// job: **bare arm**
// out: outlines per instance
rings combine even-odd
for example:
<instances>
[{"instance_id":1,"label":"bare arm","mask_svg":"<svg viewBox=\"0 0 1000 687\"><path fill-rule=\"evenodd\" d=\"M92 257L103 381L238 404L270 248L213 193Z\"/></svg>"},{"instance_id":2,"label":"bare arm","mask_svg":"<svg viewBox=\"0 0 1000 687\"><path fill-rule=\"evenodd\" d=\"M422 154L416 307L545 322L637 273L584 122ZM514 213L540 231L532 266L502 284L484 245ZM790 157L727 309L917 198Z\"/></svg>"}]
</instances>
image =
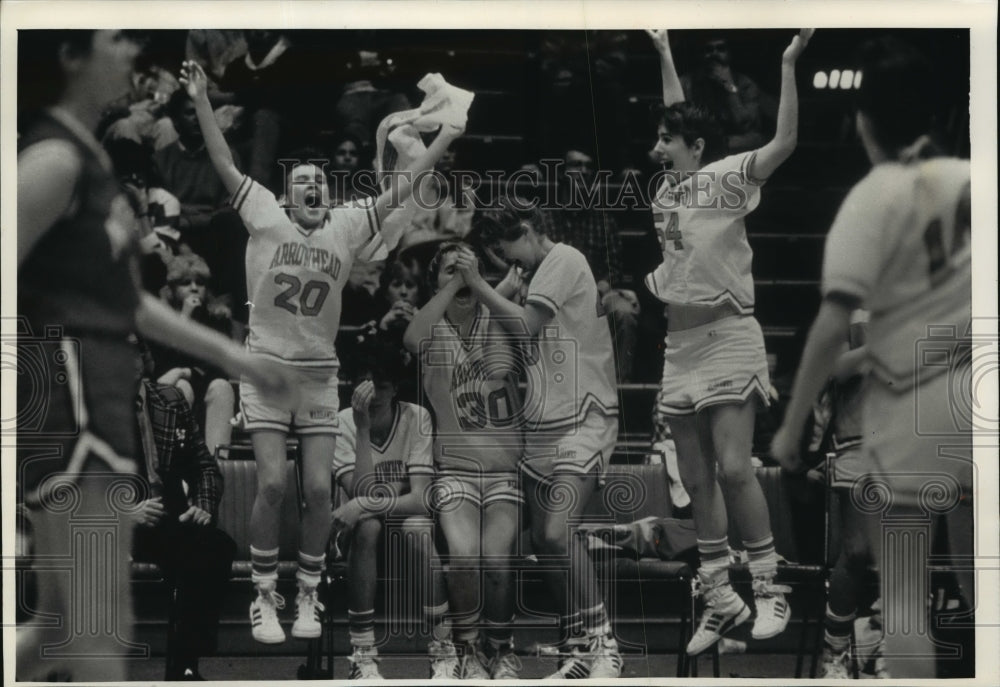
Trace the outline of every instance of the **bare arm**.
<instances>
[{"instance_id":1,"label":"bare arm","mask_svg":"<svg viewBox=\"0 0 1000 687\"><path fill-rule=\"evenodd\" d=\"M448 282L421 308L414 315L403 336L403 345L412 353L419 355L421 342L429 340L433 332L433 328L443 317L456 292L465 285L464 279L456 276Z\"/></svg>"},{"instance_id":2,"label":"bare arm","mask_svg":"<svg viewBox=\"0 0 1000 687\"><path fill-rule=\"evenodd\" d=\"M661 74L663 94L663 103L667 107L685 100L684 92L674 64L666 30L646 31L650 36L660 57Z\"/></svg>"},{"instance_id":3,"label":"bare arm","mask_svg":"<svg viewBox=\"0 0 1000 687\"><path fill-rule=\"evenodd\" d=\"M478 260L471 251L463 249L456 263L470 289L501 323L508 332L515 335L537 336L544 326L553 319L555 314L546 309L530 303L521 306L503 297L484 280L478 270ZM517 325L523 323L524 330Z\"/></svg>"},{"instance_id":4,"label":"bare arm","mask_svg":"<svg viewBox=\"0 0 1000 687\"><path fill-rule=\"evenodd\" d=\"M295 390L286 371L279 366L247 353L241 346L218 332L185 318L150 293L142 292L136 315L137 330L142 336L159 343L173 347L225 370L235 377L246 376L264 389L276 395L278 404L291 405L294 400Z\"/></svg>"},{"instance_id":5,"label":"bare arm","mask_svg":"<svg viewBox=\"0 0 1000 687\"><path fill-rule=\"evenodd\" d=\"M60 141L53 140L40 142L19 153L17 165L17 265L21 265L38 242L67 211L72 201L81 168L81 161L71 145Z\"/></svg>"},{"instance_id":6,"label":"bare arm","mask_svg":"<svg viewBox=\"0 0 1000 687\"><path fill-rule=\"evenodd\" d=\"M776 434L772 446L772 454L784 467L793 470L799 465L798 447L806 420L812 411L813 404L833 371L835 358L848 335L851 308L835 301L824 300L809 333L792 392L792 396L781 427Z\"/></svg>"},{"instance_id":7,"label":"bare arm","mask_svg":"<svg viewBox=\"0 0 1000 687\"><path fill-rule=\"evenodd\" d=\"M208 87L207 78L202 68L196 61L186 61L182 70L180 80L194 103L199 123L209 156L218 175L229 193L234 195L244 176L236 166L230 149L216 121L208 95Z\"/></svg>"},{"instance_id":8,"label":"bare arm","mask_svg":"<svg viewBox=\"0 0 1000 687\"><path fill-rule=\"evenodd\" d=\"M856 375L860 374L865 371L867 356L867 347L863 346L858 348L846 351L838 357L834 365L833 374L834 378L838 381L844 381Z\"/></svg>"},{"instance_id":9,"label":"bare arm","mask_svg":"<svg viewBox=\"0 0 1000 687\"><path fill-rule=\"evenodd\" d=\"M813 30L803 29L795 36L783 55L781 68L782 72L780 98L778 110L775 137L758 150L749 170L750 176L756 179L766 179L791 155L797 145L798 115L798 102L795 71L796 62L812 35Z\"/></svg>"}]
</instances>

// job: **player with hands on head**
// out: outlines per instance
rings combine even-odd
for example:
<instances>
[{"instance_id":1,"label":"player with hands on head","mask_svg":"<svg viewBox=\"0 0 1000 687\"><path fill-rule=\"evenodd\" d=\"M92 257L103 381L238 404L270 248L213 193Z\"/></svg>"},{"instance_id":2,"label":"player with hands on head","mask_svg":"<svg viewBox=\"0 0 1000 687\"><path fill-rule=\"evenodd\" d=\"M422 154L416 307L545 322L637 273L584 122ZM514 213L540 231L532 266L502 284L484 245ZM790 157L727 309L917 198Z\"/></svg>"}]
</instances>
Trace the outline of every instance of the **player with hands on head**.
<instances>
[{"instance_id":1,"label":"player with hands on head","mask_svg":"<svg viewBox=\"0 0 1000 687\"><path fill-rule=\"evenodd\" d=\"M404 369L401 351L395 342L379 337L368 341L358 360L357 381L351 405L338 413L343 434L336 445L332 466L333 477L349 498L332 513L339 547L348 553L348 613L350 642L352 647L350 679L380 679L374 633L378 551L393 541L404 541L407 548L406 568L394 572L419 580L410 589L425 589L425 576L430 575L431 599L424 599L424 610L433 631L429 649L431 675L453 677L459 663L453 649L449 652L451 633L444 577L431 536L433 525L428 516L431 486L434 473L431 442L433 429L429 411L419 406L397 400L398 384ZM396 555L384 555L384 561L398 563ZM386 532L402 527L402 537Z\"/></svg>"},{"instance_id":2,"label":"player with hands on head","mask_svg":"<svg viewBox=\"0 0 1000 687\"><path fill-rule=\"evenodd\" d=\"M783 423L772 442L772 455L788 470L800 469L799 442L810 410L829 376L839 348L848 336L852 312L859 307L870 312L866 349L871 371L864 386L860 480L853 484L853 493L871 483L889 491L888 510L866 513L866 530L877 568L886 572L887 540L883 531L885 516L927 518L927 487L941 488L932 512L945 512L952 554L961 560L972 560L972 477L971 434L956 424L956 409L973 408L972 386L953 382L970 379L972 322L971 305L971 173L969 160L942 156L930 138L936 104L932 95L936 80L930 61L896 38L888 37L867 43L861 50L862 83L857 95L856 127L872 168L848 193L827 236L821 286L823 299L808 336ZM899 589L910 580L926 580L928 560L911 556L895 578L882 574L883 613L887 627L927 615L923 594ZM893 678L934 678L935 652L929 633L886 633L886 661ZM958 572L968 603L974 608L975 578L972 570Z\"/></svg>"},{"instance_id":3,"label":"player with hands on head","mask_svg":"<svg viewBox=\"0 0 1000 687\"><path fill-rule=\"evenodd\" d=\"M547 576L554 599L560 606L560 647L565 650L554 678L619 678L623 664L583 535L570 526L571 519L578 516L600 484L616 444L618 431L618 401L610 327L591 268L579 250L546 237L540 212L521 198L502 198L498 207L482 210L477 222L482 242L510 264L531 274L523 304L511 301L518 274L510 272L499 290L491 287L479 273L477 261L472 251L461 251L455 265L472 293L507 331L515 344L531 351L527 372L541 380L524 399L525 450L522 465L524 491L532 523L532 543L539 556L568 562L569 584L564 570L552 569Z\"/></svg>"},{"instance_id":4,"label":"player with hands on head","mask_svg":"<svg viewBox=\"0 0 1000 687\"><path fill-rule=\"evenodd\" d=\"M519 418L522 400L518 386L519 352L496 317L476 298L464 275L479 268L471 246L460 242L445 242L439 247L427 270L428 288L435 294L414 316L403 337L404 346L419 359L423 391L435 412L435 506L451 559L448 574L449 605L454 618L453 635L461 658L457 674L441 676L466 679L515 679L521 665L513 650L514 581L510 566L519 526L519 510L525 499L519 485L518 464L523 451L523 432ZM480 610L487 630L482 644L479 631Z\"/></svg>"},{"instance_id":5,"label":"player with hands on head","mask_svg":"<svg viewBox=\"0 0 1000 687\"><path fill-rule=\"evenodd\" d=\"M279 519L285 492L286 440L292 429L300 436L305 504L301 526L296 617L291 632L295 638L313 638L321 636L317 590L329 535L331 503L328 456L335 454L338 432L338 357L334 346L340 322L341 294L355 261L370 261L395 244L405 227L392 219L412 202L410 181L419 172L430 169L463 129L453 123L442 124L435 139L381 196L331 208L326 173L311 159L298 159L287 171L283 199L277 199L270 191L238 170L214 116L208 97L206 75L197 63L185 61L180 81L193 101L211 161L250 234L245 258L250 308L248 349L261 352L293 372L304 397L300 405L291 409L275 405L267 394L246 379L240 382L241 411L252 441L258 468L257 492L251 517L252 578L258 595L250 607L253 637L264 643L282 643L286 637L276 614L285 602L276 591Z\"/></svg>"},{"instance_id":6,"label":"player with hands on head","mask_svg":"<svg viewBox=\"0 0 1000 687\"><path fill-rule=\"evenodd\" d=\"M754 286L751 270L752 255L743 218L760 204L760 187L796 147L798 110L795 63L813 33L802 29L784 52L781 65L781 93L775 137L759 149L727 157L725 137L711 114L685 101L665 30L648 32L660 56L664 109L652 154L666 170L651 207L664 262L644 280L649 290L664 303L667 322L663 375L657 411L667 418L676 445L681 479L691 499L701 561L697 581L706 606L698 627L686 648L694 656L712 646L724 633L747 620L752 613L730 584L727 508L734 510L748 555L757 613L751 635L756 639L770 638L784 630L790 617L785 585L776 585L777 561L766 502L750 462L757 403L768 405L770 385L762 331L754 315Z\"/></svg>"}]
</instances>

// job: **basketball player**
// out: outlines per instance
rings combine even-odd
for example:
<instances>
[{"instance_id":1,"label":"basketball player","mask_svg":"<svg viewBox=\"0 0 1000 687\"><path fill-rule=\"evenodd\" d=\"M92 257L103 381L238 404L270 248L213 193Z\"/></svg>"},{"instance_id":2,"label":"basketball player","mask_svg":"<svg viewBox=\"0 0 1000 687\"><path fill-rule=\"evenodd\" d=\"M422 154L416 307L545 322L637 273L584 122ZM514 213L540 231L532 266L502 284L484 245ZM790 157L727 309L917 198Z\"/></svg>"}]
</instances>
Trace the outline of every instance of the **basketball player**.
<instances>
[{"instance_id":1,"label":"basketball player","mask_svg":"<svg viewBox=\"0 0 1000 687\"><path fill-rule=\"evenodd\" d=\"M241 410L251 436L258 467L257 493L251 518L252 577L258 593L250 608L253 637L262 643L281 643L286 639L276 614L285 602L277 592L278 524L284 492L287 433L294 428L301 440L305 508L301 526L296 616L291 635L300 638L317 638L321 633L319 615L322 607L316 595L330 529L330 500L329 457L334 452L338 427L338 361L334 347L340 319L341 293L355 260L368 261L385 245L394 246L399 236L379 233L393 206L408 200L411 188L407 177L377 198L331 209L324 170L308 161L296 163L287 174L285 199L276 199L265 187L239 172L209 105L205 74L197 63L186 61L181 80L193 101L212 162L249 232L246 258L250 315L249 348L295 370L303 404L291 411L278 407L247 379L240 384ZM454 125L444 124L434 142L405 171L412 175L430 168L462 131Z\"/></svg>"},{"instance_id":2,"label":"basketball player","mask_svg":"<svg viewBox=\"0 0 1000 687\"><path fill-rule=\"evenodd\" d=\"M133 432L140 366L135 333L204 359L233 374L245 374L286 404L288 387L283 373L215 332L182 318L139 285L137 217L120 192L109 159L93 134L106 107L129 91L139 41L126 31L28 31L19 38L19 66L24 69L18 95L23 114L32 95L46 108L24 124L18 143L17 200L18 312L23 326L18 336L18 424L18 491L30 513L38 567L57 565L55 576L41 570L35 612L57 622L19 628L17 677L23 680L125 681L125 656L141 655L143 649L131 642L132 625L129 557L133 516L114 505L135 469ZM33 92L50 87L53 93Z\"/></svg>"},{"instance_id":3,"label":"basketball player","mask_svg":"<svg viewBox=\"0 0 1000 687\"><path fill-rule=\"evenodd\" d=\"M509 565L519 527L519 509L524 500L516 470L524 448L520 423L521 395L517 388L515 351L504 329L472 293L456 267L461 251L472 247L455 241L441 244L428 269L429 288L436 294L415 314L404 335L403 344L421 360L421 385L436 414L435 451L438 520L447 540L450 560L448 589L454 636L462 659L461 679L517 679L520 664L513 650L514 585ZM486 624L486 656L489 672L480 664L478 621L481 606ZM481 570L485 570L486 588L481 590Z\"/></svg>"},{"instance_id":4,"label":"basketball player","mask_svg":"<svg viewBox=\"0 0 1000 687\"><path fill-rule=\"evenodd\" d=\"M657 130L658 140L651 154L668 170L653 203L654 220L664 262L644 280L647 286L666 306L667 330L659 411L667 417L676 446L681 479L691 499L700 557L698 580L705 607L698 627L686 648L694 656L712 646L726 631L748 620L752 612L730 585L727 507L734 511L749 558L756 611L751 637L763 640L784 631L791 613L783 594L791 589L774 583L777 567L767 505L750 463L757 402L768 404L769 379L762 330L753 315L754 287L751 271L752 253L747 240L744 219L760 202L760 186L796 147L798 108L794 66L812 33L805 30L795 37L783 54L781 96L775 137L760 149L726 157L723 133L709 113L685 102L665 31L649 32L660 55L665 110Z\"/></svg>"},{"instance_id":5,"label":"basketball player","mask_svg":"<svg viewBox=\"0 0 1000 687\"><path fill-rule=\"evenodd\" d=\"M829 374L836 349L847 336L850 314L858 306L871 311L867 344L871 373L865 390L863 455L866 480L882 483L891 491L891 510L867 516L869 541L879 569L885 571L884 517L926 517L929 506L923 491L928 484L943 485L934 512L945 511L953 554L971 557L972 489L971 435L956 425L956 413L973 407L970 386L971 346L971 194L969 161L939 156L929 136L934 104L928 93L934 82L930 64L910 47L891 37L866 44L863 50L856 127L873 169L847 194L827 238L822 279L823 302L809 334L783 425L773 440L772 453L787 469L798 470L797 442L810 407ZM935 652L928 631L886 633L886 661L892 678L934 678ZM893 580L882 575L882 603L886 629L910 619L925 617L928 609L923 593L907 593L905 586L926 578L926 560L922 557ZM959 572L964 593L972 606L975 579Z\"/></svg>"},{"instance_id":6,"label":"basketball player","mask_svg":"<svg viewBox=\"0 0 1000 687\"><path fill-rule=\"evenodd\" d=\"M568 558L573 598L569 598L565 576L558 570L548 575L556 602L564 606L560 618L562 641L567 651L554 678L618 678L623 664L583 537L569 527L570 519L580 514L599 484L615 446L618 432L618 405L610 327L602 309L596 282L583 253L563 243L554 243L544 234L540 216L520 199L502 199L499 209L485 209L479 222L483 243L512 265L532 274L523 307L492 288L480 275L475 254L463 248L455 265L474 295L519 343L538 347L534 366L540 383L529 389L525 402L524 488L532 525L532 540L538 555Z\"/></svg>"},{"instance_id":7,"label":"basketball player","mask_svg":"<svg viewBox=\"0 0 1000 687\"><path fill-rule=\"evenodd\" d=\"M380 679L374 632L378 547L385 545L386 518L405 519L402 527L415 570L398 570L404 577L431 575L431 599L425 601L425 611L431 623L433 639L430 644L431 677L457 678L459 662L451 645L444 581L431 538L427 536L433 526L428 517L429 493L434 473L431 444L432 428L430 413L420 406L397 400L397 390L403 371L402 353L394 341L376 339L362 355L358 365L358 382L352 397L352 407L339 412L342 434L333 457L333 476L350 498L333 513L334 527L341 533L348 553L348 611L350 642L352 647L350 679ZM388 565L394 564L391 558L385 558Z\"/></svg>"}]
</instances>

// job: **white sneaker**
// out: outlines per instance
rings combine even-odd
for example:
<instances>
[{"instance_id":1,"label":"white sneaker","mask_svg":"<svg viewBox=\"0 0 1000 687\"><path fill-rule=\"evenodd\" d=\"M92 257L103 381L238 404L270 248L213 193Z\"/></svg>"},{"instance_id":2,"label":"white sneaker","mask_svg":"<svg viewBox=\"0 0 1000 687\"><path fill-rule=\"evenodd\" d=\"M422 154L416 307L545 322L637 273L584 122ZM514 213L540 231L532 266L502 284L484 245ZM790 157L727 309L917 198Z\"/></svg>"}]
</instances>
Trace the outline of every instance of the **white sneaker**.
<instances>
[{"instance_id":1,"label":"white sneaker","mask_svg":"<svg viewBox=\"0 0 1000 687\"><path fill-rule=\"evenodd\" d=\"M696 577L693 589L693 596L703 596L705 605L697 628L686 647L686 653L693 656L701 653L719 641L723 635L746 621L751 615L750 609L732 589L727 582L720 585L703 591L700 579Z\"/></svg>"},{"instance_id":2,"label":"white sneaker","mask_svg":"<svg viewBox=\"0 0 1000 687\"><path fill-rule=\"evenodd\" d=\"M354 647L352 654L348 659L351 664L348 680L356 680L384 679L378 669L378 651L373 647Z\"/></svg>"},{"instance_id":3,"label":"white sneaker","mask_svg":"<svg viewBox=\"0 0 1000 687\"><path fill-rule=\"evenodd\" d=\"M487 680L491 678L485 664L487 663L485 656L477 644L469 643L462 643L461 648L460 655L458 659L460 668L460 679Z\"/></svg>"},{"instance_id":4,"label":"white sneaker","mask_svg":"<svg viewBox=\"0 0 1000 687\"><path fill-rule=\"evenodd\" d=\"M271 644L283 643L286 638L285 634L278 620L277 610L285 608L284 598L273 589L266 589L258 588L258 597L252 603L250 607L250 616L253 638L260 643Z\"/></svg>"},{"instance_id":5,"label":"white sneaker","mask_svg":"<svg viewBox=\"0 0 1000 687\"><path fill-rule=\"evenodd\" d=\"M593 662L590 655L581 647L576 646L568 650L570 652L560 660L556 672L546 677L546 679L555 679L559 680L570 679L585 679L590 676L591 666Z\"/></svg>"},{"instance_id":6,"label":"white sneaker","mask_svg":"<svg viewBox=\"0 0 1000 687\"><path fill-rule=\"evenodd\" d=\"M617 643L611 636L595 637L588 648L592 659L589 678L594 679L616 679L621 676L623 665L623 660L619 651Z\"/></svg>"},{"instance_id":7,"label":"white sneaker","mask_svg":"<svg viewBox=\"0 0 1000 687\"><path fill-rule=\"evenodd\" d=\"M291 631L292 636L301 639L312 639L320 637L322 633L322 612L326 607L319 601L316 588L307 589L301 587L296 597L296 616Z\"/></svg>"},{"instance_id":8,"label":"white sneaker","mask_svg":"<svg viewBox=\"0 0 1000 687\"><path fill-rule=\"evenodd\" d=\"M434 680L443 679L461 679L461 670L457 654L454 644L448 640L432 640L429 644L428 651L430 659L430 679Z\"/></svg>"},{"instance_id":9,"label":"white sneaker","mask_svg":"<svg viewBox=\"0 0 1000 687\"><path fill-rule=\"evenodd\" d=\"M837 651L825 645L822 653L820 679L853 679L852 662L850 650Z\"/></svg>"},{"instance_id":10,"label":"white sneaker","mask_svg":"<svg viewBox=\"0 0 1000 687\"><path fill-rule=\"evenodd\" d=\"M519 674L523 667L520 660L513 650L512 646L506 646L498 650L490 662L490 677L495 680L514 679L519 679Z\"/></svg>"},{"instance_id":11,"label":"white sneaker","mask_svg":"<svg viewBox=\"0 0 1000 687\"><path fill-rule=\"evenodd\" d=\"M759 640L773 637L781 633L786 628L791 615L790 608L783 594L791 593L791 588L784 585L776 585L770 580L762 578L753 579L754 596L757 615L751 633L752 638Z\"/></svg>"}]
</instances>

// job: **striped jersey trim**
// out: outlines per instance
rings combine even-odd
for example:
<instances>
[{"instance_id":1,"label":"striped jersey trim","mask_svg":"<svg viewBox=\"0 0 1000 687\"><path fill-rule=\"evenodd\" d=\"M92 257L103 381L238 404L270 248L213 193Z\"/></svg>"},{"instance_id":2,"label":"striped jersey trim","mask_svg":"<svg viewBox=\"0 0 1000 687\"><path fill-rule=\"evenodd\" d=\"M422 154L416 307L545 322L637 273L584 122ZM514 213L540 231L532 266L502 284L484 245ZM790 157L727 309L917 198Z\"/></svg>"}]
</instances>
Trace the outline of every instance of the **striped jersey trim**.
<instances>
[{"instance_id":1,"label":"striped jersey trim","mask_svg":"<svg viewBox=\"0 0 1000 687\"><path fill-rule=\"evenodd\" d=\"M582 401L576 414L572 416L534 423L530 430L543 432L562 429L581 424L591 411L597 412L606 418L617 418L619 414L619 408L617 404L609 406L604 404L594 394L588 393Z\"/></svg>"},{"instance_id":2,"label":"striped jersey trim","mask_svg":"<svg viewBox=\"0 0 1000 687\"><path fill-rule=\"evenodd\" d=\"M254 182L249 176L244 175L242 181L230 200L230 204L238 213L241 209L243 204L248 196Z\"/></svg>"}]
</instances>

